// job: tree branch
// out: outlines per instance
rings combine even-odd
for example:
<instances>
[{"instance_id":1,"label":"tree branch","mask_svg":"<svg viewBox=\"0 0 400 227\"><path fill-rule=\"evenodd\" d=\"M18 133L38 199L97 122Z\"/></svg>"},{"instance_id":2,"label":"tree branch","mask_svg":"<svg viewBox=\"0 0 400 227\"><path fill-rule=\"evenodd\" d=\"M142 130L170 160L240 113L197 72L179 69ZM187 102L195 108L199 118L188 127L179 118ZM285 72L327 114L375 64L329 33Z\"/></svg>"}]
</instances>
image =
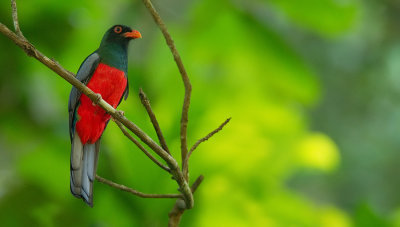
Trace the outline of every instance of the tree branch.
<instances>
[{"instance_id":1,"label":"tree branch","mask_svg":"<svg viewBox=\"0 0 400 227\"><path fill-rule=\"evenodd\" d=\"M24 37L20 29L19 25L17 9L16 2L15 0L11 0L12 15L14 27L16 34L20 37L24 38Z\"/></svg>"},{"instance_id":2,"label":"tree branch","mask_svg":"<svg viewBox=\"0 0 400 227\"><path fill-rule=\"evenodd\" d=\"M143 105L145 108L148 114L156 132L160 143L162 147L166 152L170 154L169 150L164 137L162 133L161 129L153 111L152 110L149 99L148 99L146 95L143 91L141 87L139 90L139 96Z\"/></svg>"},{"instance_id":3,"label":"tree branch","mask_svg":"<svg viewBox=\"0 0 400 227\"><path fill-rule=\"evenodd\" d=\"M137 196L144 198L182 198L182 195L180 194L149 194L143 193L128 187L124 185L115 183L111 181L96 175L96 180L97 180L102 183L106 184L114 188L119 189L123 191L125 191Z\"/></svg>"},{"instance_id":4,"label":"tree branch","mask_svg":"<svg viewBox=\"0 0 400 227\"><path fill-rule=\"evenodd\" d=\"M171 173L178 184L183 195L188 208L192 208L194 203L192 194L189 186L182 173L179 169L179 166L175 159L164 150L136 125L120 114L110 105L82 83L70 72L66 70L55 61L48 58L39 51L27 40L18 36L4 25L0 22L0 32L6 36L25 51L27 55L35 58L71 84L84 94L91 99L91 101L102 108L115 119L119 121L137 136L154 151L162 158L166 161L171 171Z\"/></svg>"},{"instance_id":5,"label":"tree branch","mask_svg":"<svg viewBox=\"0 0 400 227\"><path fill-rule=\"evenodd\" d=\"M145 148L130 134L129 133L119 121L115 121L115 122L120 129L126 137L127 137L141 150L155 163L163 169L167 171L168 172L170 172L170 168L166 166L160 162L147 151L146 148Z\"/></svg>"},{"instance_id":6,"label":"tree branch","mask_svg":"<svg viewBox=\"0 0 400 227\"><path fill-rule=\"evenodd\" d=\"M192 87L189 79L180 56L176 48L173 40L165 24L156 10L150 0L143 0L144 4L150 12L154 20L159 27L163 34L165 38L166 42L170 49L179 70L184 84L185 92L184 100L182 109L181 122L180 132L181 146L181 151L182 169L185 174L184 175L185 179L188 180L188 176L187 171L184 170L188 168L184 164L188 153L187 142L187 136L188 114Z\"/></svg>"}]
</instances>

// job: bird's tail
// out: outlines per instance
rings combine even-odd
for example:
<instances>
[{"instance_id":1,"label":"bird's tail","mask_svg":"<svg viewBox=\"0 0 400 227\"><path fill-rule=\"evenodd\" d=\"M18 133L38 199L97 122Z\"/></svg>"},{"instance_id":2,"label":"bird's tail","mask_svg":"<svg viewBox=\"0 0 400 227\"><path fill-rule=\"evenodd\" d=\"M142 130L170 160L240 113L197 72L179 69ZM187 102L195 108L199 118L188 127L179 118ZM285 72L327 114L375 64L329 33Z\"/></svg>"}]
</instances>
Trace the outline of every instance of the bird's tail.
<instances>
[{"instance_id":1,"label":"bird's tail","mask_svg":"<svg viewBox=\"0 0 400 227\"><path fill-rule=\"evenodd\" d=\"M79 133L75 133L73 138L71 150L70 179L70 186L71 192L74 196L78 198L82 198L89 206L93 207L93 184L96 174L97 165L99 150L100 139L93 144L85 144L83 145L78 134Z\"/></svg>"}]
</instances>

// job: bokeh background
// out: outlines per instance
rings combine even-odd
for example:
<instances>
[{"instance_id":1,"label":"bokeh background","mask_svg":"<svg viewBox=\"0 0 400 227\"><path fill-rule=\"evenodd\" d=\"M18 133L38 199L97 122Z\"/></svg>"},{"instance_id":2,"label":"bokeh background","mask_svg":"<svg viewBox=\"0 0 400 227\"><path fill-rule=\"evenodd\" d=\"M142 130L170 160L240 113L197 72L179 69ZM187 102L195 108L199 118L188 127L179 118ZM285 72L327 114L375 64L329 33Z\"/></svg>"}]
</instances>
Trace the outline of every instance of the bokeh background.
<instances>
[{"instance_id":1,"label":"bokeh background","mask_svg":"<svg viewBox=\"0 0 400 227\"><path fill-rule=\"evenodd\" d=\"M360 226L400 226L400 149L400 12L400 2L395 0L188 0L153 1L168 26L187 69L193 85L189 127L189 145L204 136L228 117L233 119L224 130L198 148L190 161L191 180L204 173L205 179L195 196L195 208L185 213L181 226L312 226L335 227ZM0 226L165 226L174 201L167 199L142 199L95 182L93 210L69 193L69 143L67 105L70 85L33 58L28 57L8 39L0 34ZM147 93L174 156L179 159L179 127L183 88L178 71L162 36L141 1L118 0L112 1L58 1L18 1L20 23L25 36L44 54L57 60L68 70L76 72L83 59L97 48L105 30L115 24L126 24L140 31L144 38L132 42L129 51L130 98L119 106L126 116L155 138L155 134L137 95L140 86ZM176 193L177 184L125 138L114 123L110 123L103 136L98 174L146 193ZM12 28L9 0L0 3L0 21Z\"/></svg>"}]
</instances>

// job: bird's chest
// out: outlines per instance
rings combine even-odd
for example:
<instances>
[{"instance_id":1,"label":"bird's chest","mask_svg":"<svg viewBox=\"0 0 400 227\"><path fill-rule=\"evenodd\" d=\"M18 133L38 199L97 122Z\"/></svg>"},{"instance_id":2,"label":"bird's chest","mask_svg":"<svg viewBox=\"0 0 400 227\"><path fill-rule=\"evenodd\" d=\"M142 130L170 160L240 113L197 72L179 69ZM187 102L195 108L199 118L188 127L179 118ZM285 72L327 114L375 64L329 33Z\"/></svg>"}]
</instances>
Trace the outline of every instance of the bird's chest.
<instances>
[{"instance_id":1,"label":"bird's chest","mask_svg":"<svg viewBox=\"0 0 400 227\"><path fill-rule=\"evenodd\" d=\"M122 71L113 67L100 63L94 73L92 77L87 85L92 91L96 93L100 93L103 99L115 108L118 104L123 94L126 87L127 81L126 77L123 75L126 74Z\"/></svg>"},{"instance_id":2,"label":"bird's chest","mask_svg":"<svg viewBox=\"0 0 400 227\"><path fill-rule=\"evenodd\" d=\"M93 92L101 94L101 95L104 100L115 108L117 107L124 93L127 83L127 79L124 75L124 72L115 68L100 63L94 73L92 77L87 85ZM82 94L80 98L80 104L77 110L78 118L76 125L76 130L80 136L82 144L90 143L94 143L99 139L103 132L107 122L110 118L110 115L105 112L101 107L94 105L90 99L86 95Z\"/></svg>"}]
</instances>

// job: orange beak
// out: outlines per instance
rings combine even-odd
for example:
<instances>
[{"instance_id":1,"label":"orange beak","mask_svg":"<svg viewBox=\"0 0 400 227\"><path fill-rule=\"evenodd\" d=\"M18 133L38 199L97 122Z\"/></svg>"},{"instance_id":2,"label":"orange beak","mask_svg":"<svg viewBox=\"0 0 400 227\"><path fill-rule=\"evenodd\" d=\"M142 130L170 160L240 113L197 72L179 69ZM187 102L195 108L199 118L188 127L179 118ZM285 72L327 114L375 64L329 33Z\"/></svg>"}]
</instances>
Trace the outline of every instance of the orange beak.
<instances>
[{"instance_id":1,"label":"orange beak","mask_svg":"<svg viewBox=\"0 0 400 227\"><path fill-rule=\"evenodd\" d=\"M135 39L138 38L142 38L141 34L140 32L136 30L132 30L131 32L127 32L123 34L124 37L129 38Z\"/></svg>"}]
</instances>

